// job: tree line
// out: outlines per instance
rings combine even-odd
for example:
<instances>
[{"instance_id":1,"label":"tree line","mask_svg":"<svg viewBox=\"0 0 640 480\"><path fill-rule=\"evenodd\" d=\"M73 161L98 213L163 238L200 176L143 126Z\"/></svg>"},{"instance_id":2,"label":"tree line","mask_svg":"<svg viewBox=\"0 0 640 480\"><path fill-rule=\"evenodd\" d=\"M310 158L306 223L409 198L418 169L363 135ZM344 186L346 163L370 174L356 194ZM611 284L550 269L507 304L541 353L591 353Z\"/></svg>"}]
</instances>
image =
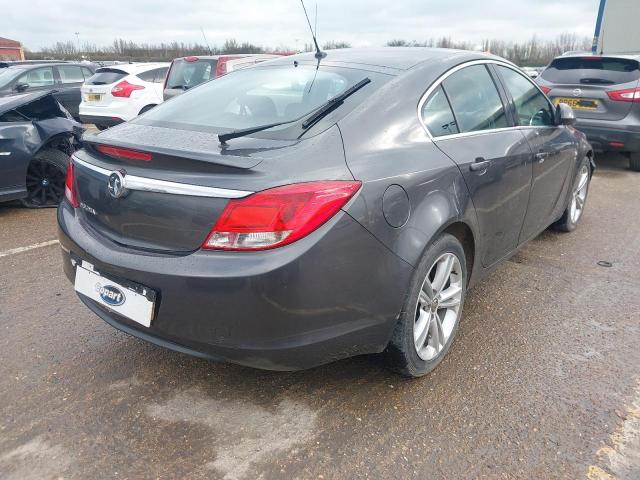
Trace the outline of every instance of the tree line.
<instances>
[{"instance_id":1,"label":"tree line","mask_svg":"<svg viewBox=\"0 0 640 480\"><path fill-rule=\"evenodd\" d=\"M169 61L174 58L192 55L207 55L249 53L292 53L297 50L287 46L265 47L248 42L239 42L234 39L228 39L221 45L210 45L183 42L139 43L119 38L110 45L104 46L88 43L81 44L72 41L58 42L48 47L41 48L39 52L25 51L26 59L77 60L81 58L97 62L110 60L127 61ZM592 45L590 39L570 33L564 33L551 40L544 40L534 37L529 40L521 42L487 39L479 43L455 40L450 37L445 37L423 41L392 39L385 44L391 47L400 47L404 46L449 48L486 51L501 56L521 66L545 66L555 57L567 51L588 51ZM328 41L321 46L326 50L351 47L350 43L342 41ZM310 43L304 45L303 51L312 51L314 46Z\"/></svg>"}]
</instances>

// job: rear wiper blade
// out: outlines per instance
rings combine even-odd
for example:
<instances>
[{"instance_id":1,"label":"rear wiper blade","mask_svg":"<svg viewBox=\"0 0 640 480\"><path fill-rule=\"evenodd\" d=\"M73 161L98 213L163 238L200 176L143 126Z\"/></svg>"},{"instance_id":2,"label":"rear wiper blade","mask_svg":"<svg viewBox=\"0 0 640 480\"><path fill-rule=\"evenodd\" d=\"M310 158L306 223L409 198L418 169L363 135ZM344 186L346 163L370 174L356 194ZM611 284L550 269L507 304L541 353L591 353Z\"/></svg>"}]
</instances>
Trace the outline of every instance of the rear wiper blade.
<instances>
[{"instance_id":1,"label":"rear wiper blade","mask_svg":"<svg viewBox=\"0 0 640 480\"><path fill-rule=\"evenodd\" d=\"M307 129L316 123L323 117L342 104L344 100L371 82L371 79L367 77L352 86L337 96L332 98L320 107L309 117L303 122L302 127L303 129Z\"/></svg>"},{"instance_id":2,"label":"rear wiper blade","mask_svg":"<svg viewBox=\"0 0 640 480\"><path fill-rule=\"evenodd\" d=\"M219 142L222 147L227 146L227 141L232 139L241 137L280 126L294 123L306 118L302 125L305 130L316 123L324 116L342 104L345 99L372 81L368 78L365 78L340 94L334 97L313 111L291 120L242 129L235 130L230 132L218 135Z\"/></svg>"},{"instance_id":3,"label":"rear wiper blade","mask_svg":"<svg viewBox=\"0 0 640 480\"><path fill-rule=\"evenodd\" d=\"M302 118L295 118L295 119L283 122L274 123L253 127L242 129L235 130L228 133L222 134L218 134L218 139L221 147L227 146L227 141L232 139L241 137L279 126L288 124L293 123L300 120Z\"/></svg>"}]
</instances>

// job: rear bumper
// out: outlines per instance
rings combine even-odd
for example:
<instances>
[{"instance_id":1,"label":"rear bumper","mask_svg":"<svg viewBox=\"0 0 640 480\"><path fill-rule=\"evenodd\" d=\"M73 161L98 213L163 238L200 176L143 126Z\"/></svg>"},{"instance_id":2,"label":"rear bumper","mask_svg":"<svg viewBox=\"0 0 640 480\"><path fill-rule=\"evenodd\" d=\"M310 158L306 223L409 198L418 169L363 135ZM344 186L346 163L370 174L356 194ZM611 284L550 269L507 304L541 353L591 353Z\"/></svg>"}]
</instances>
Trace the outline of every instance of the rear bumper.
<instances>
[{"instance_id":1,"label":"rear bumper","mask_svg":"<svg viewBox=\"0 0 640 480\"><path fill-rule=\"evenodd\" d=\"M130 334L164 347L202 357L271 370L294 370L308 368L354 355L379 352L386 347L404 300L413 270L411 266L397 257L347 214L342 213L304 239L283 248L261 252L243 253L198 251L186 256L175 256L136 252L117 245L101 237L79 217L67 203L63 202L58 211L59 232L65 274L73 282L76 274L71 259L87 260L106 275L139 283L156 290L158 297L155 316L149 329L116 314L102 305L85 297L81 298L88 307L111 325Z\"/></svg>"},{"instance_id":2,"label":"rear bumper","mask_svg":"<svg viewBox=\"0 0 640 480\"><path fill-rule=\"evenodd\" d=\"M108 127L114 126L118 124L123 123L125 120L121 118L112 116L90 115L80 114L80 119L82 123L98 125L102 125Z\"/></svg>"},{"instance_id":3,"label":"rear bumper","mask_svg":"<svg viewBox=\"0 0 640 480\"><path fill-rule=\"evenodd\" d=\"M615 151L636 152L640 152L640 125L626 125L622 122L605 122L612 125L600 124L578 120L575 127L586 134L588 140L596 151Z\"/></svg>"}]
</instances>

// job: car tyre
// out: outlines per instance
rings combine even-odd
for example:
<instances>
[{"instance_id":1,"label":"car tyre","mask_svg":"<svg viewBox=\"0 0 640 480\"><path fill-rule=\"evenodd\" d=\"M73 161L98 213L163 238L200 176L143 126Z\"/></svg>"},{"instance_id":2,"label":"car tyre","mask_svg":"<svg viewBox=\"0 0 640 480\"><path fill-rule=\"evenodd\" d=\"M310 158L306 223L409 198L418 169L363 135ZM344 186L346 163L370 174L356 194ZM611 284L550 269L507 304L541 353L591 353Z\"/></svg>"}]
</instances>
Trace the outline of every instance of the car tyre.
<instances>
[{"instance_id":1,"label":"car tyre","mask_svg":"<svg viewBox=\"0 0 640 480\"><path fill-rule=\"evenodd\" d=\"M633 171L640 171L640 152L633 152L629 154L629 161L630 169Z\"/></svg>"},{"instance_id":2,"label":"car tyre","mask_svg":"<svg viewBox=\"0 0 640 480\"><path fill-rule=\"evenodd\" d=\"M68 163L69 155L62 151L54 148L45 148L36 153L32 159L28 167L26 180L27 196L21 200L22 204L26 207L31 208L37 208L56 207L64 196L66 171Z\"/></svg>"},{"instance_id":3,"label":"car tyre","mask_svg":"<svg viewBox=\"0 0 640 480\"><path fill-rule=\"evenodd\" d=\"M553 228L558 231L565 232L571 232L575 230L582 216L586 202L588 194L592 173L588 158L584 158L578 167L576 177L573 184L571 195L568 205L562 216L557 222L553 224Z\"/></svg>"},{"instance_id":4,"label":"car tyre","mask_svg":"<svg viewBox=\"0 0 640 480\"><path fill-rule=\"evenodd\" d=\"M415 378L425 375L437 367L448 351L454 339L462 313L467 283L467 269L464 250L460 242L451 234L442 234L426 250L416 270L410 286L409 291L391 339L383 355L388 366L404 376Z\"/></svg>"}]
</instances>

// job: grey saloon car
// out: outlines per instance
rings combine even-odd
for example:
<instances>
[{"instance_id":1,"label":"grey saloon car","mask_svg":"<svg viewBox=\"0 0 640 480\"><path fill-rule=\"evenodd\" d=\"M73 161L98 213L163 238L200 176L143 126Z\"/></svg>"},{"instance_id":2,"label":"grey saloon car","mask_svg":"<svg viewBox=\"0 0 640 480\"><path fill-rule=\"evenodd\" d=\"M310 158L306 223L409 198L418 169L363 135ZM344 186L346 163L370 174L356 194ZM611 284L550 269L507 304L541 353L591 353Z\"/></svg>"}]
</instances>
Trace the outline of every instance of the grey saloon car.
<instances>
[{"instance_id":1,"label":"grey saloon car","mask_svg":"<svg viewBox=\"0 0 640 480\"><path fill-rule=\"evenodd\" d=\"M640 55L594 55L590 53L572 53L554 59L536 81L555 104L562 103L568 104L574 109L577 119L576 128L584 132L596 151L618 151L628 155L631 169L640 172Z\"/></svg>"},{"instance_id":2,"label":"grey saloon car","mask_svg":"<svg viewBox=\"0 0 640 480\"><path fill-rule=\"evenodd\" d=\"M65 273L88 308L116 328L155 344L201 357L272 370L304 369L359 354L381 353L392 368L407 376L423 376L440 362L452 343L462 314L466 291L501 261L552 224L561 231L573 231L582 215L594 166L592 150L584 135L573 128L574 114L565 104L556 108L532 81L515 66L495 56L444 49L391 48L332 51L323 59L307 53L271 61L205 83L131 121L84 139L84 148L73 155L66 183L66 198L57 211Z\"/></svg>"}]
</instances>

